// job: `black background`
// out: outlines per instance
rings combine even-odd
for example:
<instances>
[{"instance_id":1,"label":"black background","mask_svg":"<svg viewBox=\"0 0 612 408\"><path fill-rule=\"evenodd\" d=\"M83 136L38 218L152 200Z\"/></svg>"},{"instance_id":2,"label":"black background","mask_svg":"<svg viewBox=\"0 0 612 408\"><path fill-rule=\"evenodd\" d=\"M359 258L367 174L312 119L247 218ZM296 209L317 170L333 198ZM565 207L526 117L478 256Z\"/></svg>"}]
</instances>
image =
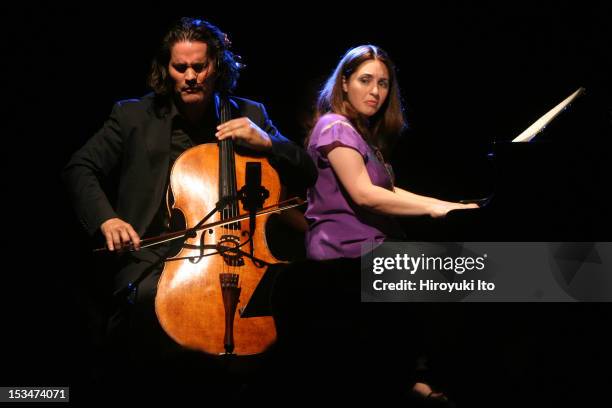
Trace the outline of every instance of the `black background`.
<instances>
[{"instance_id":1,"label":"black background","mask_svg":"<svg viewBox=\"0 0 612 408\"><path fill-rule=\"evenodd\" d=\"M306 132L305 124L317 90L348 47L373 42L388 51L396 63L410 128L391 155L401 186L413 191L453 200L488 193L487 169L470 159L494 141L508 141L577 88L585 85L592 104L609 113L612 63L610 11L604 2L578 6L556 3L524 6L513 4L481 6L436 5L399 9L391 3L337 5L305 3L271 6L193 7L187 10L170 10L163 6L148 6L140 12L126 12L117 5L32 7L6 13L5 55L8 131L4 132L3 177L5 188L5 251L2 364L0 385L72 385L75 400L86 398L96 352L99 324L103 314L98 303L106 280L87 269L89 243L78 227L59 181L59 172L72 153L99 128L116 100L145 95L148 64L168 24L180 15L202 15L230 34L234 48L247 65L236 94L263 102L282 133L300 143ZM430 323L443 355L452 394L463 407L493 397L545 401L553 405L603 397L605 380L595 369L608 368L610 336L603 333L611 312L608 304L471 304L411 305L363 305L368 313L380 313L389 324L389 334L409 335L409 325L415 315ZM573 208L581 222L559 219L567 227L547 231L527 230L509 237L499 231L494 240L609 240L609 207L605 203L605 175L610 162L609 135L601 132L599 124L587 121L576 133L560 133L567 143L574 142L588 153L575 166L588 169L581 191L589 196L586 204ZM405 224L410 239L435 239L422 223ZM581 201L576 191L560 189L558 200ZM520 206L544 214L551 209L534 207L527 198ZM456 240L462 240L462 231L453 231ZM390 357L402 350L388 350Z\"/></svg>"}]
</instances>

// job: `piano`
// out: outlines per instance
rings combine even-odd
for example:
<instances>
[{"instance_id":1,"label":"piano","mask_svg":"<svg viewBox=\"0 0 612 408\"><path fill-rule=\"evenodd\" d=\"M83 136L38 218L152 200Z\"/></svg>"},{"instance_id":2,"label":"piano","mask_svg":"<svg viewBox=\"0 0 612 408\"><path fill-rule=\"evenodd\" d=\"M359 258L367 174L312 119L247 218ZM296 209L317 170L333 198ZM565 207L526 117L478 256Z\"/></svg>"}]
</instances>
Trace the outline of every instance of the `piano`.
<instances>
[{"instance_id":1,"label":"piano","mask_svg":"<svg viewBox=\"0 0 612 408\"><path fill-rule=\"evenodd\" d=\"M471 180L463 180L465 185L479 185L474 190L482 198L489 197L488 204L479 209L450 211L445 219L415 218L400 221L410 240L448 241L610 241L610 208L607 197L611 184L608 180L612 161L610 112L600 98L594 97L587 92L578 96L528 142L494 141L486 146L462 145L453 146L455 156L463 155L468 166Z\"/></svg>"}]
</instances>

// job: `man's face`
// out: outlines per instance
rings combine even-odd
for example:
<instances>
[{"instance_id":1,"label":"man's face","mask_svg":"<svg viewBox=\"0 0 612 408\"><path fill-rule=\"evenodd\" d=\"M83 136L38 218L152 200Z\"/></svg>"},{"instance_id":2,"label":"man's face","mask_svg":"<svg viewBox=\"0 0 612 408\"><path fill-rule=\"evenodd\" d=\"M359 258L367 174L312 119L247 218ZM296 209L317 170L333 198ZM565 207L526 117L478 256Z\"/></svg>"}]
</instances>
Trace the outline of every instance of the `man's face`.
<instances>
[{"instance_id":1,"label":"man's face","mask_svg":"<svg viewBox=\"0 0 612 408\"><path fill-rule=\"evenodd\" d=\"M168 69L170 75L174 81L174 87L177 94L185 104L192 104L201 103L207 100L212 94L214 68L212 62L208 57L208 44L197 41L182 41L176 43L172 46L171 53Z\"/></svg>"}]
</instances>

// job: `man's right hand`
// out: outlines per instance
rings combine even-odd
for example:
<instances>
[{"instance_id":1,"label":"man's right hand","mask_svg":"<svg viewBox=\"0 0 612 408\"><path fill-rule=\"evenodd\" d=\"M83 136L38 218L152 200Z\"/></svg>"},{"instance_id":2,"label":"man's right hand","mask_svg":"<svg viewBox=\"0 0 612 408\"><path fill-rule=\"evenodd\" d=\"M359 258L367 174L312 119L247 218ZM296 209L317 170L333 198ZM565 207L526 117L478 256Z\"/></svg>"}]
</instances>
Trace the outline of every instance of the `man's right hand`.
<instances>
[{"instance_id":1,"label":"man's right hand","mask_svg":"<svg viewBox=\"0 0 612 408\"><path fill-rule=\"evenodd\" d=\"M106 240L107 247L109 251L120 250L126 247L133 245L134 250L138 250L140 247L140 238L131 225L119 218L111 218L101 224L100 229Z\"/></svg>"}]
</instances>

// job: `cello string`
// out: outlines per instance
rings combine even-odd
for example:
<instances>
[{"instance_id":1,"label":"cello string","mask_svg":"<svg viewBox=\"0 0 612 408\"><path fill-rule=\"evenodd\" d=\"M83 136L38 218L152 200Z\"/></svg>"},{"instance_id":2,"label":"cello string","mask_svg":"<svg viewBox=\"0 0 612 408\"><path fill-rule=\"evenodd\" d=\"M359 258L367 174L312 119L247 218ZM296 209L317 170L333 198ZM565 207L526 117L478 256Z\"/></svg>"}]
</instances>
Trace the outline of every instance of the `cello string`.
<instances>
[{"instance_id":1,"label":"cello string","mask_svg":"<svg viewBox=\"0 0 612 408\"><path fill-rule=\"evenodd\" d=\"M233 186L232 169L233 165L232 138L225 139L225 157L224 163L226 170L226 175L225 184L226 192L230 197L233 196ZM228 100L225 97L224 99L225 122L230 120ZM228 216L233 218L233 199L228 204ZM233 259L231 257L227 268L230 273L234 273ZM228 235L233 236L233 224L228 224ZM229 256L234 256L230 252Z\"/></svg>"},{"instance_id":2,"label":"cello string","mask_svg":"<svg viewBox=\"0 0 612 408\"><path fill-rule=\"evenodd\" d=\"M226 158L226 144L223 140L220 143L220 155L221 163L220 161L221 173L222 173L221 178L222 182L220 186L220 192L222 197L225 197L226 193L225 184L227 179ZM220 100L221 106L221 122L224 123L227 121L227 115L225 102L225 98L222 97ZM225 254L221 253L222 274L227 272L226 264L224 261ZM224 226L221 236L216 239L221 240L222 236L227 235L227 226ZM222 217L225 220L227 213L227 206L223 206Z\"/></svg>"},{"instance_id":3,"label":"cello string","mask_svg":"<svg viewBox=\"0 0 612 408\"><path fill-rule=\"evenodd\" d=\"M236 216L236 203L235 199L236 193L235 165L233 143L233 139L228 137L226 145L227 146L226 157L227 174L228 178L226 179L228 194L233 198L228 206L229 213L232 218ZM229 264L230 273L235 274L237 269L236 262L236 258L232 258ZM230 120L229 102L227 98L224 101L226 120ZM233 236L237 231L235 222L228 225L229 233L227 234ZM232 252L231 257L236 256Z\"/></svg>"},{"instance_id":4,"label":"cello string","mask_svg":"<svg viewBox=\"0 0 612 408\"><path fill-rule=\"evenodd\" d=\"M230 172L230 188L232 196L236 198L236 170L235 165L233 140L229 138L228 147L229 147L228 168ZM238 215L236 207L237 203L236 199L231 201L231 216L234 217ZM239 224L232 224L232 229L233 233L240 233L240 228L237 228ZM232 273L237 273L237 263L233 262L232 265Z\"/></svg>"}]
</instances>

